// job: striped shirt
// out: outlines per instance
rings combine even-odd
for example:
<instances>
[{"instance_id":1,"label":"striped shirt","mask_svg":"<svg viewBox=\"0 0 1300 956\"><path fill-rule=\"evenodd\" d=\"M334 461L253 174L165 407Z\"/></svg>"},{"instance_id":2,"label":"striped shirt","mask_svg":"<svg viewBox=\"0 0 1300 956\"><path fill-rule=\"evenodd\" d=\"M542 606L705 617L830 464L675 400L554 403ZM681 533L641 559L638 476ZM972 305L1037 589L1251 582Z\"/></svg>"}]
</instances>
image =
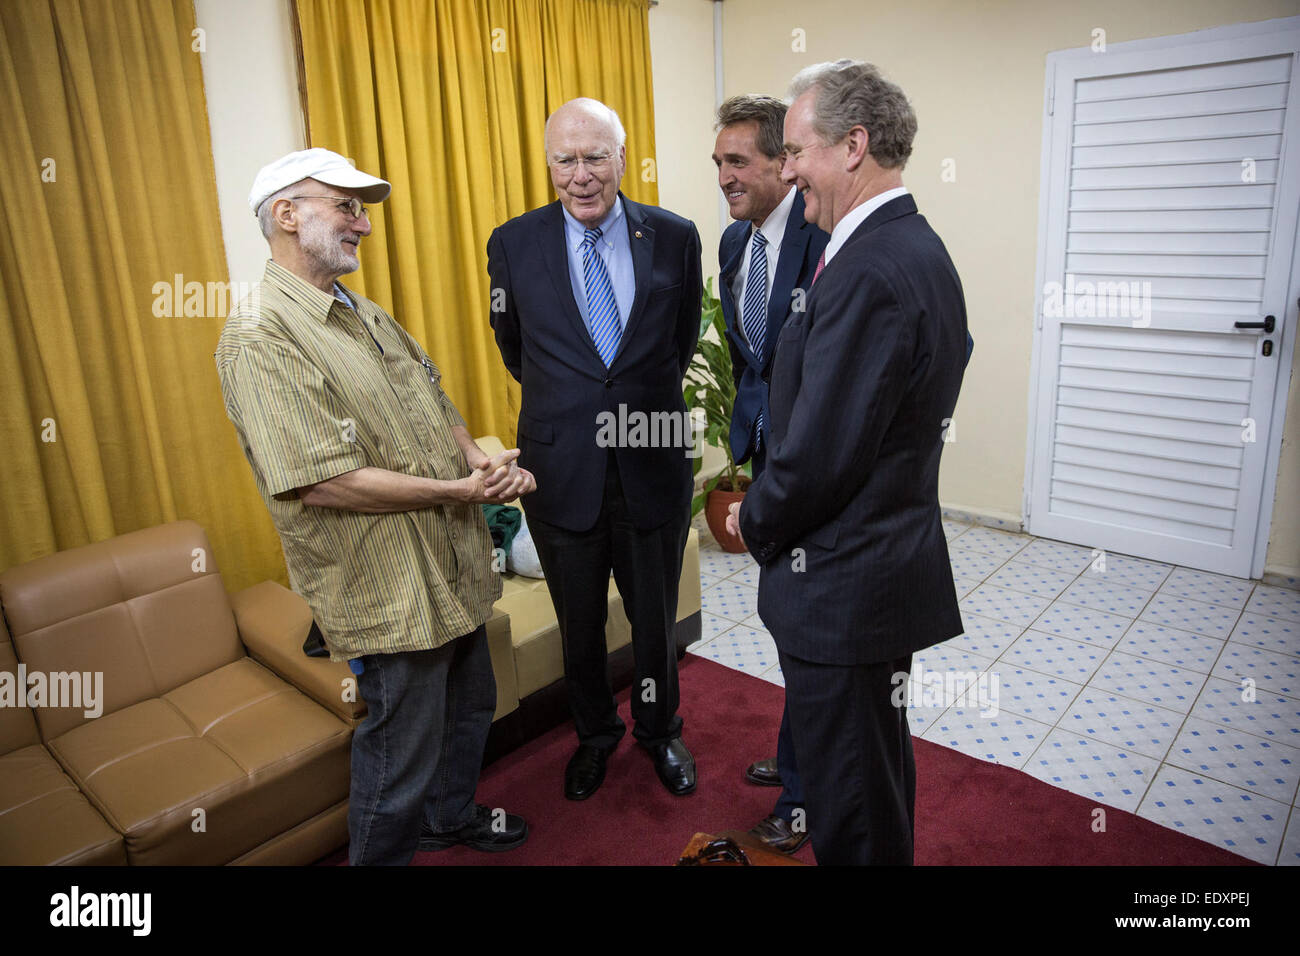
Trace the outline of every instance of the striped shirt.
<instances>
[{"instance_id":1,"label":"striped shirt","mask_svg":"<svg viewBox=\"0 0 1300 956\"><path fill-rule=\"evenodd\" d=\"M379 515L302 504L295 490L365 466L442 480L463 478L471 472L451 430L466 423L440 386L440 373L412 337L379 306L347 289L356 310L271 261L260 284L228 317L215 354L226 409L282 542L291 587L311 605L333 660L433 648L468 633L487 620L503 586L493 567L492 542L479 505L444 505Z\"/></svg>"}]
</instances>

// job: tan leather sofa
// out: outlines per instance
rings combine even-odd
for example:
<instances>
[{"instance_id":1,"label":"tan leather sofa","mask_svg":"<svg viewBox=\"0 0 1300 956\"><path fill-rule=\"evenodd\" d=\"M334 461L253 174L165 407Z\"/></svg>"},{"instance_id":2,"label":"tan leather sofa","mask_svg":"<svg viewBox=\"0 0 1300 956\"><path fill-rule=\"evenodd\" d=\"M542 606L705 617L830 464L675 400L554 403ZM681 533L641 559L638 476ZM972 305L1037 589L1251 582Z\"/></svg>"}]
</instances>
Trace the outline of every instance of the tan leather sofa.
<instances>
[{"instance_id":1,"label":"tan leather sofa","mask_svg":"<svg viewBox=\"0 0 1300 956\"><path fill-rule=\"evenodd\" d=\"M142 530L33 561L0 574L0 679L16 686L19 672L70 675L102 674L97 716L86 716L88 699L73 706L0 706L0 864L300 864L315 861L345 843L351 730L366 713L346 665L303 655L302 644L311 626L312 611L300 597L270 580L227 595L203 529L186 521ZM508 575L487 634L499 694L488 759L568 719L559 632L544 581ZM692 529L684 560L676 640L680 654L700 633L698 534ZM630 628L612 580L607 638L615 687L631 680ZM501 447L494 439L482 439L485 450Z\"/></svg>"},{"instance_id":2,"label":"tan leather sofa","mask_svg":"<svg viewBox=\"0 0 1300 956\"><path fill-rule=\"evenodd\" d=\"M273 633L270 609L247 602L239 620L221 580L205 532L193 522L176 522L48 556L0 574L0 600L12 642L1 647L5 670L44 674L51 688L61 673L65 687L82 684L78 706L65 706L70 695L30 708L0 708L4 746L0 765L0 863L116 863L149 864L284 863L315 860L345 841L351 726L342 718L359 710L336 691L332 706L323 706L294 686L302 676L290 665L278 673L249 656L249 648L291 641L287 632ZM99 716L87 716L87 692L94 695Z\"/></svg>"}]
</instances>

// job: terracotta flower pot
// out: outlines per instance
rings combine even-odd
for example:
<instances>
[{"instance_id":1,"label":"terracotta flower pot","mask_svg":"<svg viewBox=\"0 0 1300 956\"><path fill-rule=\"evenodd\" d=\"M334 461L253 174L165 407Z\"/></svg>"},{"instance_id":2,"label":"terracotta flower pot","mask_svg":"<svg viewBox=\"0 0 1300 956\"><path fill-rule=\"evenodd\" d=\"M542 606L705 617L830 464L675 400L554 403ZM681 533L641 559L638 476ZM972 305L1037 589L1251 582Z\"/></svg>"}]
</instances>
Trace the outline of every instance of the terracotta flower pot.
<instances>
[{"instance_id":1,"label":"terracotta flower pot","mask_svg":"<svg viewBox=\"0 0 1300 956\"><path fill-rule=\"evenodd\" d=\"M733 534L727 530L726 521L731 503L743 500L745 491L729 491L716 489L708 493L706 500L705 511L707 524L715 539L724 550L731 553L742 553L747 550L738 535Z\"/></svg>"}]
</instances>

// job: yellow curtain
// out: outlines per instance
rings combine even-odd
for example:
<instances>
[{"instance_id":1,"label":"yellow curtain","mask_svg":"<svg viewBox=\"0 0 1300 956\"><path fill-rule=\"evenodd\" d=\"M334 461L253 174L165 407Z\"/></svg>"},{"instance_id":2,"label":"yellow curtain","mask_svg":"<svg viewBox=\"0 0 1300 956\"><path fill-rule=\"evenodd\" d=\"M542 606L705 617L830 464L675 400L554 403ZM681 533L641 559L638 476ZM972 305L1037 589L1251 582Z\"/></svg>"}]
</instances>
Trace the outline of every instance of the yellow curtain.
<instances>
[{"instance_id":1,"label":"yellow curtain","mask_svg":"<svg viewBox=\"0 0 1300 956\"><path fill-rule=\"evenodd\" d=\"M555 199L542 146L547 115L568 99L590 95L617 110L626 130L628 163L622 189L634 201L658 203L647 0L368 0L297 0L310 144L333 149L393 183L393 195L373 213L374 235L362 245L362 271L345 281L392 312L442 368L445 386L475 434L494 433L513 443L518 409L518 387L502 366L490 329L485 245L493 228L507 219Z\"/></svg>"},{"instance_id":2,"label":"yellow curtain","mask_svg":"<svg viewBox=\"0 0 1300 956\"><path fill-rule=\"evenodd\" d=\"M0 5L0 101L6 121L0 141L0 201L8 226L0 231L0 475L0 569L59 550L179 518L191 518L206 527L229 588L267 578L286 579L279 544L223 409L212 355L225 312L226 265L222 243L192 0L5 0Z\"/></svg>"}]
</instances>

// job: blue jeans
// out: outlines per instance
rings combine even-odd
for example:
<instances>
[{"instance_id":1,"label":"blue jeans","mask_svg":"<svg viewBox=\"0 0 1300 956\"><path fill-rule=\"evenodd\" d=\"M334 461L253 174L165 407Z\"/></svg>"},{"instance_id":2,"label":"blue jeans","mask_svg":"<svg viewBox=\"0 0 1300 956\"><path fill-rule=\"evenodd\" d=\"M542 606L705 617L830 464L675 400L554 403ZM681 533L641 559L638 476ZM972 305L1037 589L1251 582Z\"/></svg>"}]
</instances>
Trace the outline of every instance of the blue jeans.
<instances>
[{"instance_id":1,"label":"blue jeans","mask_svg":"<svg viewBox=\"0 0 1300 956\"><path fill-rule=\"evenodd\" d=\"M496 703L496 689L484 625L473 632L432 650L363 656L358 686L369 712L354 734L352 743L350 804L348 817L350 865L407 865L414 856L423 821L436 833L451 832L470 822L474 809L474 796Z\"/></svg>"}]
</instances>

